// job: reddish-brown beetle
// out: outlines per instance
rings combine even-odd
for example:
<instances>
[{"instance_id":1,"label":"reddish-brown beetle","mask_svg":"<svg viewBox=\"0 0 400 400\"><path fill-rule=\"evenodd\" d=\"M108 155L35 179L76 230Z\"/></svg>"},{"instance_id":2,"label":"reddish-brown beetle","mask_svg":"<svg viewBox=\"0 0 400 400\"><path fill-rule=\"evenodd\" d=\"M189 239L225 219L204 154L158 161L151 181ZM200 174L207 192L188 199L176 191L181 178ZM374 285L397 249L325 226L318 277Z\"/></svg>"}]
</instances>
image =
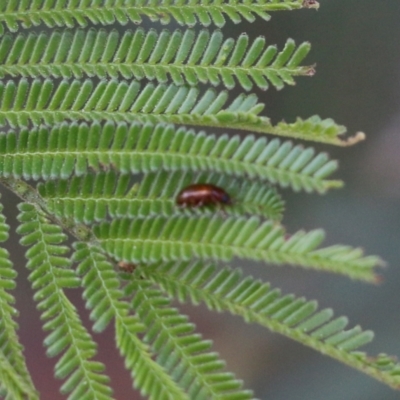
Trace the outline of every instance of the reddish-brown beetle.
<instances>
[{"instance_id":1,"label":"reddish-brown beetle","mask_svg":"<svg viewBox=\"0 0 400 400\"><path fill-rule=\"evenodd\" d=\"M177 204L181 206L192 207L197 207L222 204L228 205L231 204L231 200L229 194L227 193L221 188L211 184L192 184L181 190L177 196L176 200Z\"/></svg>"}]
</instances>

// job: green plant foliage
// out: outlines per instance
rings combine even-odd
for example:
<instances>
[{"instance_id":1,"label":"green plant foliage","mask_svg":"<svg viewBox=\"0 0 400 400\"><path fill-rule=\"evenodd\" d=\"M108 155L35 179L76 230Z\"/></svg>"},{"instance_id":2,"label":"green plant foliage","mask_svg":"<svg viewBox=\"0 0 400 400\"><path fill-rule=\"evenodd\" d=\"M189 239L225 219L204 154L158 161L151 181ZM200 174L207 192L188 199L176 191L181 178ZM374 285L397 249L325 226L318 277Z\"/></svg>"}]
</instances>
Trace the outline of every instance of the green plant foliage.
<instances>
[{"instance_id":1,"label":"green plant foliage","mask_svg":"<svg viewBox=\"0 0 400 400\"><path fill-rule=\"evenodd\" d=\"M18 233L22 235L21 244L30 247L26 254L28 261L27 267L32 271L29 278L36 293L34 297L38 304L38 309L42 311L42 318L47 321L44 326L44 330L52 332L46 337L47 355L52 357L63 353L55 368L55 375L59 378L68 378L61 388L62 393L71 393L70 399L83 399L108 398L112 393L108 384L109 378L102 374L105 365L91 359L96 355L96 344L84 327L75 308L65 295L63 288L73 288L79 286L80 282L71 268L71 260L65 256L69 249L61 244L67 239L60 226L51 223L44 214L33 205L25 203L19 206L20 211L19 220L21 224L18 229Z\"/></svg>"},{"instance_id":2,"label":"green plant foliage","mask_svg":"<svg viewBox=\"0 0 400 400\"><path fill-rule=\"evenodd\" d=\"M136 81L119 81L114 79L96 84L91 79L70 81L64 80L58 85L49 79L43 80L36 79L31 84L23 77L17 85L14 81L0 82L0 127L9 124L13 127L26 127L31 124L38 125L43 122L50 125L60 123L66 120L102 121L107 120L133 122L137 121L154 123L161 122L230 128L302 138L340 145L347 145L337 137L345 132L345 128L334 123L331 119L323 120L315 116L304 121L299 118L293 125L282 122L276 126L272 125L269 119L258 115L264 107L254 94L248 95L240 95L226 107L229 92L208 89L202 95L197 87L192 87L161 84L157 86L149 83L143 87ZM363 138L356 137L351 140L351 144Z\"/></svg>"},{"instance_id":3,"label":"green plant foliage","mask_svg":"<svg viewBox=\"0 0 400 400\"><path fill-rule=\"evenodd\" d=\"M243 19L253 22L257 16L269 21L270 16L267 12L282 10L290 10L302 8L318 8L318 3L314 0L256 0L244 1L218 0L170 1L162 0L158 2L143 0L133 3L122 0L79 0L67 3L62 0L57 0L44 3L40 0L27 1L13 0L3 0L0 6L0 21L4 21L10 31L15 31L19 28L18 23L22 21L22 27L27 28L44 23L49 27L60 26L72 27L77 24L85 26L89 23L106 25L117 22L124 25L129 21L141 24L143 16L147 16L151 21L159 21L165 25L174 20L182 25L192 26L199 22L206 27L212 23L220 27L224 25L227 17L237 24Z\"/></svg>"},{"instance_id":4,"label":"green plant foliage","mask_svg":"<svg viewBox=\"0 0 400 400\"><path fill-rule=\"evenodd\" d=\"M199 399L222 398L244 400L253 398L251 391L243 390L241 382L234 378L232 374L223 371L224 363L218 359L218 354L210 352L211 342L203 340L199 334L194 333L195 326L189 322L187 317L180 314L178 310L170 306L170 300L164 296L158 289L152 287L151 282L136 278L125 290L126 296L133 297L132 308L136 311L146 327L146 334L144 340L149 343L157 354L157 362L163 366L178 382L188 393L191 399Z\"/></svg>"},{"instance_id":5,"label":"green plant foliage","mask_svg":"<svg viewBox=\"0 0 400 400\"><path fill-rule=\"evenodd\" d=\"M170 296L178 299L182 302L190 301L195 304L205 303L209 309L220 311L228 311L233 314L243 317L245 321L259 324L317 350L376 378L397 389L400 387L400 364L391 357L381 353L376 357L369 357L364 353L355 350L373 340L373 333L369 331L364 331L358 326L346 330L349 320L345 317L339 317L333 318L333 311L329 309L318 310L318 303L290 295L282 295L280 289L273 289L268 283L264 283L249 276L242 278L242 270L233 270L226 267L222 269L209 264L197 263L167 263L138 267L134 274L158 285Z\"/></svg>"},{"instance_id":6,"label":"green plant foliage","mask_svg":"<svg viewBox=\"0 0 400 400\"><path fill-rule=\"evenodd\" d=\"M259 180L267 180L285 187L291 186L295 190L316 191L323 193L330 188L340 187L342 182L324 179L336 170L338 162L330 160L325 153L316 154L312 148L305 149L300 145L295 146L290 142L281 143L277 138L269 141L263 137L256 140L252 135L241 141L237 135L231 138L227 135L208 135L203 132L199 133L170 125L135 124L129 125L122 123L116 124L109 122L103 125L97 124L63 124L50 129L44 126L32 130L24 129L17 133L0 134L0 175L29 179L44 179L67 178L74 174L81 176L87 174L89 170L99 171L111 167L122 173L152 172L162 169L170 171L185 170L215 172L243 178L247 177Z\"/></svg>"},{"instance_id":7,"label":"green plant foliage","mask_svg":"<svg viewBox=\"0 0 400 400\"><path fill-rule=\"evenodd\" d=\"M137 318L128 314L129 304L120 298L124 295L119 288L119 279L113 267L98 248L89 246L85 243L75 243L74 260L78 262L78 274L83 275L82 282L85 288L84 295L87 308L91 309L91 319L95 320L94 331L100 331L104 330L113 317L115 322L117 346L125 360L125 365L132 375L135 387L140 389L143 395L148 395L150 399L159 400L180 399L189 399L186 395L165 372L163 368L154 362L147 346L138 338L137 334L143 331L143 326Z\"/></svg>"},{"instance_id":8,"label":"green plant foliage","mask_svg":"<svg viewBox=\"0 0 400 400\"><path fill-rule=\"evenodd\" d=\"M46 201L48 209L59 217L73 218L75 222L88 224L105 220L109 217L113 218L161 215L170 216L178 213L193 214L215 214L216 207L193 208L177 208L175 199L180 190L193 182L207 182L223 188L230 194L234 202L230 207L225 207L223 211L227 214L240 215L248 214L253 215L260 215L275 220L281 220L283 209L283 201L274 189L260 182L251 182L246 179L233 179L217 174L204 173L200 174L176 172L172 173L164 171L146 174L140 184L132 186L128 175L117 175L111 171L106 173L88 174L81 177L74 177L70 180L49 181L45 184L40 184L38 188L41 195Z\"/></svg>"},{"instance_id":9,"label":"green plant foliage","mask_svg":"<svg viewBox=\"0 0 400 400\"><path fill-rule=\"evenodd\" d=\"M324 238L322 230L316 230L306 233L302 230L286 238L283 226L271 221L260 222L258 218L229 217L225 218L204 216L196 217L177 216L168 218L160 217L113 220L111 223L105 222L94 227L94 233L108 254L119 260L136 263L152 263L162 261L171 261L188 260L194 257L203 259L230 260L235 256L237 257L268 262L275 264L290 264L343 274L355 279L375 282L374 267L381 265L379 258L373 256L365 257L362 250L340 245L317 249Z\"/></svg>"},{"instance_id":10,"label":"green plant foliage","mask_svg":"<svg viewBox=\"0 0 400 400\"><path fill-rule=\"evenodd\" d=\"M27 381L20 375L20 371L16 371L10 363L8 358L1 351L0 356L0 378L1 382L0 395L7 400L22 400L27 398L38 399L38 395L34 388L32 383Z\"/></svg>"},{"instance_id":11,"label":"green plant foliage","mask_svg":"<svg viewBox=\"0 0 400 400\"><path fill-rule=\"evenodd\" d=\"M8 292L16 287L15 279L17 274L13 267L7 250L0 248L0 350L0 384L9 394L8 399L23 399L28 397L31 399L38 399L38 395L34 387L25 363L23 352L23 348L19 341L16 331L18 327L14 319L18 312L13 305L16 299ZM3 213L3 205L0 203L0 242L5 242L8 238L8 233L9 227L6 223Z\"/></svg>"},{"instance_id":12,"label":"green plant foliage","mask_svg":"<svg viewBox=\"0 0 400 400\"><path fill-rule=\"evenodd\" d=\"M227 22L268 20L273 11L319 7L316 0L7 0L0 1L0 128L0 183L21 198L18 232L25 247L29 275L47 335L45 341L48 357L61 356L55 366L55 376L64 380L60 390L71 400L112 400L112 390L104 365L96 360L97 346L67 295L66 289L80 290L95 333L114 328L115 344L132 378L133 386L150 400L248 400L254 398L211 348L211 343L198 334L188 318L171 305L173 300L205 304L210 310L226 311L286 336L361 371L393 387L400 388L400 365L384 353L373 359L357 349L372 340L373 332L356 327L348 329L346 317L334 318L331 309L318 310L317 303L281 292L234 269L208 264L209 260L226 263L235 257L278 265L286 264L336 273L367 282L378 282L375 269L383 263L377 256L365 256L362 249L341 245L319 247L325 235L320 229L288 235L282 223L284 202L279 189L321 193L343 186L340 180L331 179L339 164L325 153L265 134L343 146L351 145L365 138L363 132L345 139L346 127L318 116L274 123L262 113L264 106L250 90L293 85L297 76L313 76L315 67L302 65L311 47L307 41L298 45L291 38L279 49L261 37L252 39L245 32L228 39L219 29L189 29L195 25L222 27ZM16 331L14 300L9 291L15 288L16 275L7 251L0 247L0 395L7 400L39 399L28 371ZM211 184L228 194L231 202L199 206L176 204L179 193L193 183ZM143 21L183 25L182 30L134 27ZM8 238L8 229L0 204L0 243ZM252 132L248 135L231 135L229 128ZM199 127L215 128L214 134L194 130ZM230 94L233 87L249 93ZM37 31L16 32L38 26ZM122 31L116 25L131 25ZM97 25L114 25L105 29Z\"/></svg>"},{"instance_id":13,"label":"green plant foliage","mask_svg":"<svg viewBox=\"0 0 400 400\"><path fill-rule=\"evenodd\" d=\"M259 37L249 47L249 37L243 33L237 41L230 38L225 40L221 31L210 32L205 29L198 34L193 30L171 32L165 29L159 34L153 28L147 32L140 27L133 32L127 29L122 36L115 30L110 31L90 29L86 32L82 30L35 34L13 36L8 34L4 35L0 42L0 78L9 75L13 76L72 77L81 78L85 75L103 78L118 78L120 74L126 79L155 79L161 83L167 83L169 75L176 85L188 84L194 86L200 83L210 83L215 86L222 82L227 88L232 89L236 86L235 77L244 90L252 90L253 82L265 91L269 86L269 82L278 89L282 89L285 83L291 85L295 83L293 77L297 75L311 75L315 72L312 67L303 67L299 65L311 49L307 42L297 47L293 40L288 40L283 50L279 52L275 46L265 47L265 38Z\"/></svg>"}]
</instances>

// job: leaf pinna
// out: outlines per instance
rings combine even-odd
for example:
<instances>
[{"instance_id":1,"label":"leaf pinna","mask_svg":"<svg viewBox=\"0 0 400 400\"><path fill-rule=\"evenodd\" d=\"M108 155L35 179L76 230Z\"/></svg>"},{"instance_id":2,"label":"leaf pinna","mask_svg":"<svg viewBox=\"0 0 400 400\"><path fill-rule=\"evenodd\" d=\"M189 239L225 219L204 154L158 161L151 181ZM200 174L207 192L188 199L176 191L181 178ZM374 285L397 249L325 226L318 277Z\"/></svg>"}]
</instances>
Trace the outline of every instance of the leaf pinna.
<instances>
[{"instance_id":1,"label":"leaf pinna","mask_svg":"<svg viewBox=\"0 0 400 400\"><path fill-rule=\"evenodd\" d=\"M261 133L267 133L345 146L365 138L362 134L342 141L339 136L346 132L345 127L335 124L332 119L321 120L317 115L306 120L299 119L294 123L279 122L275 127L267 117L259 116L264 107L254 94L237 96L228 106L228 92L209 89L202 93L198 87L181 86L160 84L156 86L151 83L143 86L137 81L119 81L114 79L97 83L90 79L69 81L65 79L56 85L51 79L42 80L36 79L31 83L23 77L16 85L14 81L0 82L0 127L9 124L13 127L25 128L31 124L35 126L42 124L56 125L65 121L84 120L97 122L111 120L117 122L149 122L155 124L160 122L224 128L233 128Z\"/></svg>"},{"instance_id":2,"label":"leaf pinna","mask_svg":"<svg viewBox=\"0 0 400 400\"><path fill-rule=\"evenodd\" d=\"M399 370L400 364L392 357L382 353L375 357L369 357L358 349L373 340L374 334L370 331L363 331L359 325L347 330L348 320L345 316L333 318L332 308L318 310L318 303L291 295L282 295L280 290L273 288L268 284L248 276L243 277L243 270L226 267L222 268L200 262L192 263L171 263L145 265L136 271L137 275L161 287L165 295L176 298L185 303L189 301L196 305L204 302L208 308L219 312L226 311L242 317L246 322L258 324L317 350L386 383L397 390L400 386ZM136 288L136 283L128 284L126 291L130 292Z\"/></svg>"},{"instance_id":3,"label":"leaf pinna","mask_svg":"<svg viewBox=\"0 0 400 400\"><path fill-rule=\"evenodd\" d=\"M14 269L11 261L9 252L1 246L0 251L0 300L1 304L0 311L0 346L1 350L0 369L1 387L7 391L13 398L18 399L22 398L39 399L38 394L35 388L26 365L23 348L16 333L18 326L14 319L15 315L19 313L14 306L15 299L9 291L15 289L17 273ZM9 227L6 223L5 217L3 213L3 205L0 203L0 243L5 242L8 238Z\"/></svg>"},{"instance_id":4,"label":"leaf pinna","mask_svg":"<svg viewBox=\"0 0 400 400\"><path fill-rule=\"evenodd\" d=\"M312 148L305 149L300 145L295 146L290 142L281 142L277 139L269 140L248 135L243 141L237 136L220 135L216 136L163 124L131 124L107 122L103 125L96 123L90 124L64 123L51 129L43 126L30 130L22 129L17 136L15 132L0 135L0 175L28 179L48 179L67 178L74 174L82 176L92 170L97 171L112 168L121 173L153 172L161 169L169 171L188 170L202 172L216 172L241 178L249 178L253 180L267 180L285 187L292 187L295 191L304 190L308 192L317 191L323 193L329 189L342 186L340 181L325 179L337 169L337 162L329 159L326 153L316 154Z\"/></svg>"},{"instance_id":5,"label":"leaf pinna","mask_svg":"<svg viewBox=\"0 0 400 400\"><path fill-rule=\"evenodd\" d=\"M196 398L231 398L243 400L249 400L254 398L251 391L242 389L242 382L236 379L233 374L224 371L224 363L219 359L217 354L209 351L212 343L203 339L200 334L194 333L195 326L189 322L187 317L179 313L178 309L171 307L169 299L149 281L138 279L126 286L125 294L132 299L132 308L136 311L148 330L144 340L149 343L157 354L157 361L171 374L175 376L178 382L188 393L191 399ZM169 352L172 347L175 353Z\"/></svg>"},{"instance_id":6,"label":"leaf pinna","mask_svg":"<svg viewBox=\"0 0 400 400\"><path fill-rule=\"evenodd\" d=\"M265 38L259 37L250 46L248 35L242 34L237 40L225 39L221 31L210 32L204 29L197 35L194 30L174 31L163 30L159 33L152 28L147 32L140 27L134 31L126 30L122 36L115 30L109 31L92 29L88 30L54 32L50 35L44 32L40 34L31 33L27 36L20 34L16 37L6 34L0 39L0 77L21 75L35 77L39 75L45 77L81 78L85 75L116 79L120 76L126 79L154 79L161 83L167 83L170 77L176 85L188 84L194 86L203 83L217 86L221 84L230 89L234 88L237 81L244 90L251 90L254 84L264 90L271 84L281 90L285 83L291 85L295 83L293 77L299 75L311 76L314 72L313 68L299 66L310 50L310 43L304 43L297 47L291 38L280 52L275 46L265 46Z\"/></svg>"},{"instance_id":7,"label":"leaf pinna","mask_svg":"<svg viewBox=\"0 0 400 400\"><path fill-rule=\"evenodd\" d=\"M93 327L95 331L103 331L114 318L115 324L117 346L125 362L125 366L131 373L136 388L140 389L141 393L154 400L163 399L167 400L171 398L182 400L188 400L187 396L157 362L153 361L152 355L149 351L148 346L139 339L138 334L142 332L144 328L140 320L135 316L129 314L129 305L123 298L123 293L119 287L120 283L116 272L111 264L100 250L94 246L89 246L81 241L74 244L75 250L73 257L78 264L78 274L82 276L82 284L85 289L83 294L86 301L87 308L91 310L91 317L95 322Z\"/></svg>"},{"instance_id":8,"label":"leaf pinna","mask_svg":"<svg viewBox=\"0 0 400 400\"><path fill-rule=\"evenodd\" d=\"M71 393L71 398L89 399L94 398L105 398L111 396L112 391L108 384L109 378L102 373L105 366L92 358L96 355L96 345L91 336L83 326L76 309L66 296L63 289L76 287L80 285L79 279L71 268L71 260L65 256L69 249L60 243L65 242L67 238L59 226L51 223L43 212L29 204L21 204L19 219L21 223L17 231L24 237L20 240L22 244L31 246L26 255L28 259L27 267L31 270L30 279L32 283L32 287L36 290L35 299L38 303L38 309L43 311L42 318L46 320L44 329L51 332L46 338L47 354L52 357L63 353L55 368L56 377L67 379L60 390L64 393Z\"/></svg>"},{"instance_id":9,"label":"leaf pinna","mask_svg":"<svg viewBox=\"0 0 400 400\"><path fill-rule=\"evenodd\" d=\"M174 21L181 25L192 26L199 23L205 26L212 24L221 27L225 24L227 18L235 23L239 23L242 19L253 22L257 16L265 20L270 20L269 12L283 10L291 10L303 8L319 8L316 0L243 0L233 3L228 0L186 0L180 1L176 0L170 1L162 0L156 3L150 0L142 0L139 4L116 0L106 1L88 0L78 0L67 4L61 0L43 4L39 1L27 2L16 0L4 0L0 5L0 21L4 21L10 31L16 31L19 27L18 23L22 20L22 27L27 28L38 25L43 23L49 27L60 26L74 27L76 25L85 26L90 22L94 24L108 25L117 22L123 26L129 21L138 24L142 22L143 16L148 17L152 22L159 21L164 25Z\"/></svg>"},{"instance_id":10,"label":"leaf pinna","mask_svg":"<svg viewBox=\"0 0 400 400\"><path fill-rule=\"evenodd\" d=\"M206 208L200 209L177 209L175 199L179 189L185 187L193 182L208 182L224 188L230 193L234 193L234 201L224 213L235 215L259 215L274 220L281 220L284 204L282 199L275 190L264 183L256 181L252 182L247 179L233 179L227 176L215 173L206 173L196 174L189 171L182 173L181 171L173 172L162 171L154 173L147 173L139 184L132 186L128 174L118 175L112 171L104 173L90 174L79 177L74 177L69 180L49 181L44 184L40 184L38 188L41 195L45 200L48 208L51 212L59 217L73 218L75 222L89 224L113 218L162 215L171 216L177 213L188 214L215 214L215 209Z\"/></svg>"},{"instance_id":11,"label":"leaf pinna","mask_svg":"<svg viewBox=\"0 0 400 400\"><path fill-rule=\"evenodd\" d=\"M256 218L229 217L225 219L207 216L195 217L178 216L169 218L156 217L114 220L110 223L104 222L94 227L94 232L99 242L108 254L115 259L136 263L152 263L166 261L190 260L194 258L230 261L234 256L277 264L289 264L342 274L351 278L374 282L376 278L373 269L383 263L375 256L364 257L362 250L340 245L318 248L325 236L320 229L308 232L300 231L286 239L285 232L282 226L269 221L261 222Z\"/></svg>"}]
</instances>

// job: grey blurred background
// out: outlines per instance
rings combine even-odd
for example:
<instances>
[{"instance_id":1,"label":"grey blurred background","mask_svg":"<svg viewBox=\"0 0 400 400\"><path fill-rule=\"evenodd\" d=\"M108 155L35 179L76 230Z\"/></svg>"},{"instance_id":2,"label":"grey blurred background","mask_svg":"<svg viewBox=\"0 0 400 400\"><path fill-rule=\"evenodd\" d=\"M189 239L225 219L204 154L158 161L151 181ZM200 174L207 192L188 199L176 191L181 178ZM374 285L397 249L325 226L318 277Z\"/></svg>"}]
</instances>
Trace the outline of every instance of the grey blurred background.
<instances>
[{"instance_id":1,"label":"grey blurred background","mask_svg":"<svg viewBox=\"0 0 400 400\"><path fill-rule=\"evenodd\" d=\"M237 264L248 273L262 278L285 292L317 299L322 307L333 307L337 315L348 315L352 324L375 330L376 340L366 348L372 355L381 352L400 355L400 198L400 2L396 0L322 0L319 12L305 10L274 13L271 22L229 24L223 29L227 36L236 36L245 31L253 37L264 34L270 42L282 45L289 36L299 42L309 40L313 47L307 62L317 64L317 74L312 78L298 78L297 85L277 92L273 89L258 93L261 100L267 104L265 114L277 121L283 118L291 122L296 116L307 117L317 113L324 118L331 117L348 127L351 134L360 130L367 133L367 141L346 149L324 146L317 146L341 161L337 177L346 181L346 188L324 196L297 194L286 191L287 207L285 222L289 231L322 227L328 232L326 244L343 243L364 247L368 254L378 254L387 261L388 268L383 271L384 281L381 286L371 286L350 281L345 278L288 267L271 267L242 262ZM400 400L400 392L395 392L380 383L314 351L255 325L246 325L238 318L208 312L205 308L184 306L182 310L189 314L205 337L215 340L215 348L228 363L228 368L245 381L248 388L253 388L257 398L279 400ZM13 234L10 246L19 275L16 307L20 309L20 336L25 346L29 366L44 400L65 399L59 392L60 381L52 379L54 360L48 360L44 354L43 334L24 268L23 252L16 246L17 236ZM114 348L113 333L110 329L103 334L95 336L99 343L99 358L104 361L111 376L116 400L141 398L132 392L128 373L124 370L122 360ZM6 210L12 214L8 222L15 222L16 198L2 190ZM80 307L82 319L89 322L78 293L71 293L71 298Z\"/></svg>"}]
</instances>

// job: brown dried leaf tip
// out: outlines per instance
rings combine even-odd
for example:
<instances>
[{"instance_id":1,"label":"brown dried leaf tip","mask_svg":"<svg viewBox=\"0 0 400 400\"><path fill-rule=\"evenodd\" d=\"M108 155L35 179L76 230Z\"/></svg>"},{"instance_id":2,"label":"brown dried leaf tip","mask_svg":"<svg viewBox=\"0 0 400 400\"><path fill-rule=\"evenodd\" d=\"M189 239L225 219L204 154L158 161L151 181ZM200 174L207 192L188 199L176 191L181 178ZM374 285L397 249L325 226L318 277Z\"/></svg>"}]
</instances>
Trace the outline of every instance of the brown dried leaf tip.
<instances>
[{"instance_id":1,"label":"brown dried leaf tip","mask_svg":"<svg viewBox=\"0 0 400 400\"><path fill-rule=\"evenodd\" d=\"M306 8L311 8L318 9L319 7L319 3L315 0L304 0L303 3L303 7Z\"/></svg>"}]
</instances>

